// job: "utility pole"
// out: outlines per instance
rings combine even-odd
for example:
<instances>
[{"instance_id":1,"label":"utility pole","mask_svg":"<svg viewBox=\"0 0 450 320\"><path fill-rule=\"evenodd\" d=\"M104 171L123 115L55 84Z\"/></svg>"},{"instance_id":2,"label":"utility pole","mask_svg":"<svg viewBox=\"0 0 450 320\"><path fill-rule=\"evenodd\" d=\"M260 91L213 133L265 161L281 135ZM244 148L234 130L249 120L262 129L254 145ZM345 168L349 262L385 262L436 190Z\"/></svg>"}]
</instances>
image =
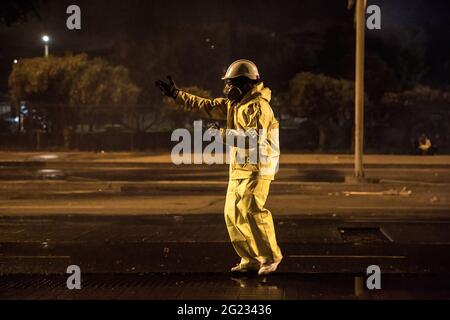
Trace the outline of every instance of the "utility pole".
<instances>
[{"instance_id":1,"label":"utility pole","mask_svg":"<svg viewBox=\"0 0 450 320\"><path fill-rule=\"evenodd\" d=\"M47 58L49 54L49 49L48 42L50 41L50 37L48 35L44 35L42 36L42 40L44 43L44 57L46 57Z\"/></svg>"},{"instance_id":2,"label":"utility pole","mask_svg":"<svg viewBox=\"0 0 450 320\"><path fill-rule=\"evenodd\" d=\"M355 16L356 28L356 47L355 54L356 58L355 69L355 147L354 162L355 170L354 174L356 179L364 177L363 158L364 126L364 77L365 33L365 14L366 0L356 0Z\"/></svg>"}]
</instances>

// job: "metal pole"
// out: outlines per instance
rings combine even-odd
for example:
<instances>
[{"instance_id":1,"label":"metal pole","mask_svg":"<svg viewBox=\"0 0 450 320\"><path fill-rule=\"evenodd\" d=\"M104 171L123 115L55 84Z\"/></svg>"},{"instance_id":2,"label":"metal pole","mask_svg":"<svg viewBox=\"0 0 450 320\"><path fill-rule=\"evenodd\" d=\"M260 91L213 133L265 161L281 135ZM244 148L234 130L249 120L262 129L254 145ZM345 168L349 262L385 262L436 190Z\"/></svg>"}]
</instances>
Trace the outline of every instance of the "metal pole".
<instances>
[{"instance_id":1,"label":"metal pole","mask_svg":"<svg viewBox=\"0 0 450 320\"><path fill-rule=\"evenodd\" d=\"M364 56L365 34L365 0L357 0L355 16L356 16L356 52L355 81L355 177L364 177L363 164L363 147L364 113Z\"/></svg>"},{"instance_id":2,"label":"metal pole","mask_svg":"<svg viewBox=\"0 0 450 320\"><path fill-rule=\"evenodd\" d=\"M48 44L45 44L45 57L48 57L49 51Z\"/></svg>"}]
</instances>

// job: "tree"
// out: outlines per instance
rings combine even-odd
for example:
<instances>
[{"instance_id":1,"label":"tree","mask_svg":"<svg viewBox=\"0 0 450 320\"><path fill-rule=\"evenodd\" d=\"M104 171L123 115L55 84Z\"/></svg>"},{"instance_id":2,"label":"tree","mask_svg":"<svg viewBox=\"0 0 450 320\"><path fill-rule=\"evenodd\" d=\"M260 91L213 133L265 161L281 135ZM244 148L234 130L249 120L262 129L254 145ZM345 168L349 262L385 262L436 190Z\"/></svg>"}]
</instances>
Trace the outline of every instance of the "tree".
<instances>
[{"instance_id":1,"label":"tree","mask_svg":"<svg viewBox=\"0 0 450 320\"><path fill-rule=\"evenodd\" d=\"M304 72L296 75L290 82L286 105L287 107L286 111L293 116L307 118L313 121L319 129L320 135L319 146L322 150L327 144L327 133L333 128L346 132L351 128L351 124L354 105L354 84L350 81L340 79L336 79L320 74L315 74Z\"/></svg>"},{"instance_id":2,"label":"tree","mask_svg":"<svg viewBox=\"0 0 450 320\"><path fill-rule=\"evenodd\" d=\"M365 58L365 91L369 98L371 102L376 103L380 102L385 92L398 90L399 86L399 83L396 77L393 69L382 59L376 54L368 52Z\"/></svg>"},{"instance_id":3,"label":"tree","mask_svg":"<svg viewBox=\"0 0 450 320\"><path fill-rule=\"evenodd\" d=\"M367 45L367 53L369 60L372 55L376 55L387 67L391 69L396 81L395 86L399 86L400 90L410 89L422 82L426 74L429 67L425 63L425 56L427 45L431 42L427 39L427 35L422 28L390 28L382 36L378 33L368 34ZM390 91L395 91L399 89L397 87L385 88ZM369 69L373 61L368 60L366 63ZM384 72L384 66L380 65L381 69L380 71ZM372 68L377 68L376 63Z\"/></svg>"},{"instance_id":4,"label":"tree","mask_svg":"<svg viewBox=\"0 0 450 320\"><path fill-rule=\"evenodd\" d=\"M382 101L389 114L389 118L393 118L397 115L401 115L402 120L401 125L406 125L411 139L422 133L427 132L436 136L440 142L446 144L450 135L450 92L419 85L412 89L401 92L389 92L385 94Z\"/></svg>"},{"instance_id":5,"label":"tree","mask_svg":"<svg viewBox=\"0 0 450 320\"><path fill-rule=\"evenodd\" d=\"M15 64L8 80L10 95L13 106L18 106L21 101L25 101L32 107L47 113L50 120L50 130L60 133L65 131L68 126L75 126L81 117L87 114L93 119L92 113L108 105L108 110L103 110L111 113L112 106L134 105L137 100L140 90L129 78L127 69L121 66L112 66L100 58L90 59L84 54L78 55L69 55L62 57L55 57L23 59L17 64Z\"/></svg>"},{"instance_id":6,"label":"tree","mask_svg":"<svg viewBox=\"0 0 450 320\"><path fill-rule=\"evenodd\" d=\"M135 103L140 90L133 84L129 78L127 69L121 66L111 66L105 61L99 58L89 60L86 54L70 55L62 57L55 57L23 59L19 63L14 65L8 81L12 102L17 103L23 99L35 103L60 103L72 105L91 105Z\"/></svg>"}]
</instances>

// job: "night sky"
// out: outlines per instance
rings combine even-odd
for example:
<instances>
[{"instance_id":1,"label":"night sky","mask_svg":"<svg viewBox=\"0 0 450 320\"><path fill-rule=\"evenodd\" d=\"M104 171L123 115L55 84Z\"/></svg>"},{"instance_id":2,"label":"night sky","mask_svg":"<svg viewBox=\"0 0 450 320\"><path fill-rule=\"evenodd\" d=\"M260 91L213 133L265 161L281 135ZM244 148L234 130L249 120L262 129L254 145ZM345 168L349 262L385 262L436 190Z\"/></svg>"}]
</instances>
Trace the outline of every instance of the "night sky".
<instances>
[{"instance_id":1,"label":"night sky","mask_svg":"<svg viewBox=\"0 0 450 320\"><path fill-rule=\"evenodd\" d=\"M91 55L100 55L112 50L117 43L129 38L151 41L162 29L174 27L183 30L183 26L191 27L199 25L240 23L245 29L254 27L266 31L274 37L292 32L311 32L319 34L336 27L336 37L340 37L339 27L343 25L348 27L352 25L353 13L346 8L347 0L273 1L237 1L233 0L225 1L202 0L190 1L146 1L142 0L108 1L89 0L85 1L48 0L40 4L39 11L42 19L37 19L31 13L27 22L10 27L0 26L1 47L0 52L0 92L6 92L7 77L13 60L42 55L44 51L40 36L45 32L51 36L50 53L59 55L65 52L86 52ZM368 31L368 42L372 33L378 32L374 37L388 37L395 33L415 30L426 33L427 39L431 39L435 30L439 30L445 36L438 43L428 44L429 48L440 51L440 55L450 56L446 44L450 39L450 1L424 0L401 1L397 0L369 0L367 4L378 4L382 10L382 31ZM70 31L65 28L66 7L71 4L78 4L82 9L82 30ZM221 68L229 62L226 57L217 55L219 74ZM182 31L177 31L166 41L174 41L185 36ZM218 43L215 52L220 52L221 48ZM200 41L204 40L202 35L198 34ZM235 51L242 52L252 54L252 51ZM253 57L258 60L257 52ZM251 45L239 43L240 46Z\"/></svg>"}]
</instances>

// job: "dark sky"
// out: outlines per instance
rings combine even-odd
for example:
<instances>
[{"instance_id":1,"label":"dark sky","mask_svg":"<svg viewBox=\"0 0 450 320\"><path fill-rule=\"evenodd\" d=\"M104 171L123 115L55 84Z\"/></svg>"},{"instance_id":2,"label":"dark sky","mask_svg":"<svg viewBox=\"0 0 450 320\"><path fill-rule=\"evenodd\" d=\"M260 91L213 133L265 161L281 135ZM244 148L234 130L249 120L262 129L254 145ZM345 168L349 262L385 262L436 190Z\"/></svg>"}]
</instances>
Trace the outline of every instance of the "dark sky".
<instances>
[{"instance_id":1,"label":"dark sky","mask_svg":"<svg viewBox=\"0 0 450 320\"><path fill-rule=\"evenodd\" d=\"M229 0L225 1L205 0L176 1L172 0L85 0L81 1L47 0L39 8L41 19L30 16L29 21L12 27L0 26L0 48L0 91L4 91L8 71L13 59L40 55L44 52L40 36L47 32L52 38L50 49L52 53L61 54L67 51L78 51L96 52L110 48L116 42L130 35L140 38L151 38L154 33L168 25L192 25L208 23L238 21L247 25L252 25L276 32L294 30L310 30L319 32L335 25L351 23L352 13L346 9L347 0L305 0L275 1ZM378 4L382 10L382 32L388 34L390 30L422 28L450 30L450 0L369 0L367 4ZM82 31L70 31L66 29L65 23L67 16L66 7L72 3L81 6L82 18ZM183 38L183 33L175 35ZM441 40L449 42L449 38Z\"/></svg>"},{"instance_id":2,"label":"dark sky","mask_svg":"<svg viewBox=\"0 0 450 320\"><path fill-rule=\"evenodd\" d=\"M212 0L192 0L188 1L160 0L86 0L80 1L48 0L42 3L39 10L42 18L40 21L31 16L29 22L19 26L1 29L2 41L14 38L14 47L23 47L29 50L40 43L40 34L47 32L52 35L54 46L86 50L94 46L104 47L109 45L117 36L130 32L146 37L154 28L163 23L184 24L184 23L225 22L233 19L274 29L299 28L320 28L330 23L340 22L350 14L346 9L346 0L276 0L271 1L233 0L222 1ZM395 25L406 27L434 25L449 28L450 14L450 1L444 0L369 0L368 4L378 4L382 9L383 27L388 28ZM82 31L68 31L65 27L66 14L65 10L69 4L78 4L82 12Z\"/></svg>"}]
</instances>

